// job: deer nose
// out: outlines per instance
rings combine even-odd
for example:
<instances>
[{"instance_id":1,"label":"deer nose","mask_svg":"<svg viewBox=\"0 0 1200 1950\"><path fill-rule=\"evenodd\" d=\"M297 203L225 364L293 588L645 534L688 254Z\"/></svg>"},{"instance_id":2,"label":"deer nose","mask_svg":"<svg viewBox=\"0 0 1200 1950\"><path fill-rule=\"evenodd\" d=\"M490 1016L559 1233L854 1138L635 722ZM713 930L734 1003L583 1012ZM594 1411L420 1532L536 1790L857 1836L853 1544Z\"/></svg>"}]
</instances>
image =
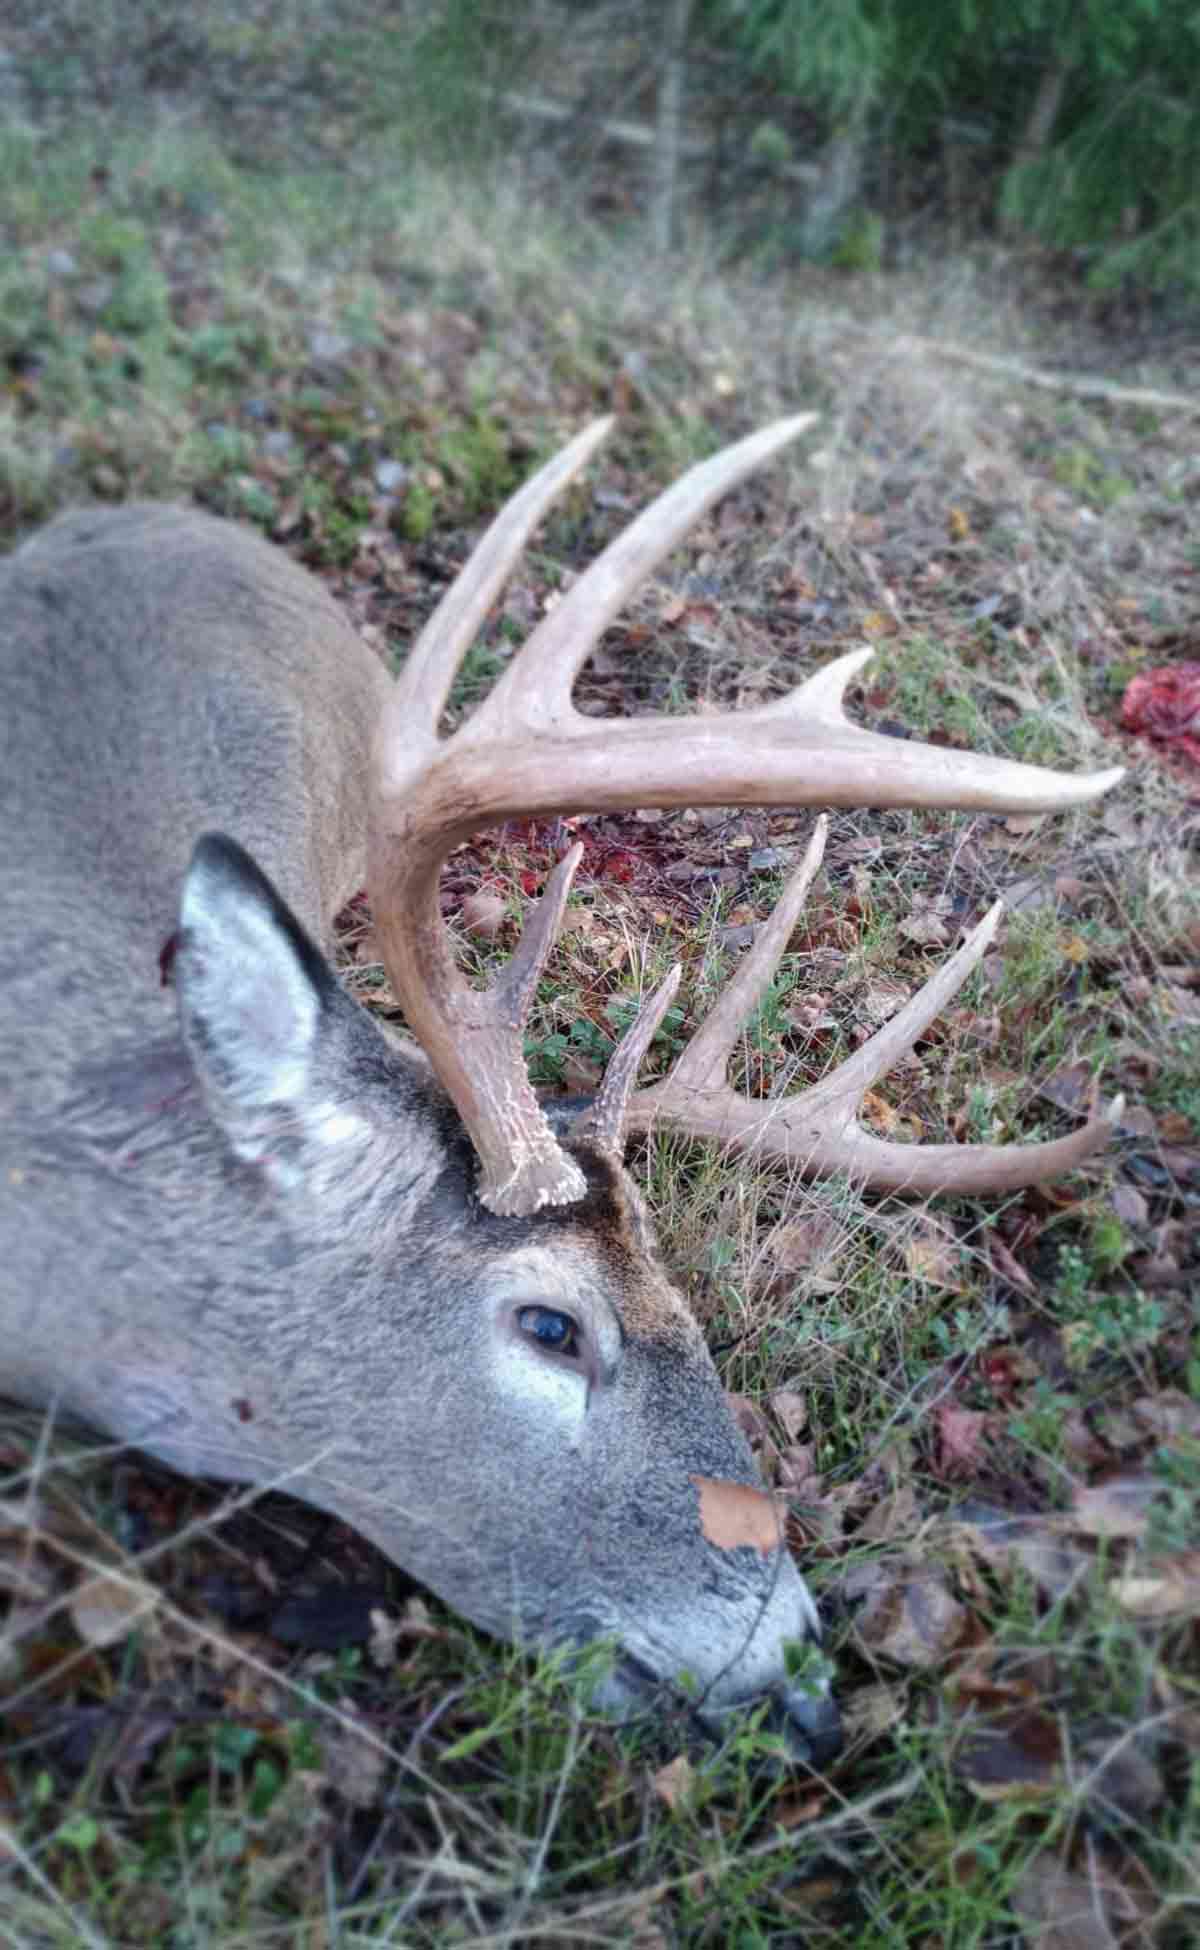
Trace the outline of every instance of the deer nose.
<instances>
[{"instance_id":1,"label":"deer nose","mask_svg":"<svg viewBox=\"0 0 1200 1950\"><path fill-rule=\"evenodd\" d=\"M823 1771L839 1753L843 1741L840 1714L835 1701L829 1694L814 1694L790 1687L779 1694L781 1730L785 1735L796 1759L816 1771Z\"/></svg>"}]
</instances>

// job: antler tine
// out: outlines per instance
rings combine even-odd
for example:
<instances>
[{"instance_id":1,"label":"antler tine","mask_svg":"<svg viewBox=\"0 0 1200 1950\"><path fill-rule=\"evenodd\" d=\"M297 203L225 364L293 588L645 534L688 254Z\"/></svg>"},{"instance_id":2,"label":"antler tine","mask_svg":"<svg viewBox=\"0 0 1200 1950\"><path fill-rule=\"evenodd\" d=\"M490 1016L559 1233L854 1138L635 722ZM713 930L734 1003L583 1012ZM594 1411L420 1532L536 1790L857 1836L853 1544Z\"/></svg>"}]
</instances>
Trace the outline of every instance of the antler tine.
<instances>
[{"instance_id":1,"label":"antler tine","mask_svg":"<svg viewBox=\"0 0 1200 1950\"><path fill-rule=\"evenodd\" d=\"M591 1105L573 1119L570 1128L571 1139L588 1139L599 1149L618 1158L623 1151L628 1103L640 1064L678 989L682 973L681 965L676 964L639 1012L621 1039L608 1064L599 1090Z\"/></svg>"},{"instance_id":2,"label":"antler tine","mask_svg":"<svg viewBox=\"0 0 1200 1950\"><path fill-rule=\"evenodd\" d=\"M670 1081L679 1092L701 1092L724 1086L727 1062L738 1035L769 987L802 911L813 880L823 858L829 824L826 814L819 817L799 870L790 877L770 916L758 931L755 941L672 1069Z\"/></svg>"},{"instance_id":3,"label":"antler tine","mask_svg":"<svg viewBox=\"0 0 1200 1950\"><path fill-rule=\"evenodd\" d=\"M696 464L617 535L534 630L520 654L493 689L487 705L501 718L514 717L528 732L555 727L576 716L570 702L575 679L601 635L630 596L695 525L712 504L817 422L818 415L811 412L780 419Z\"/></svg>"},{"instance_id":4,"label":"antler tine","mask_svg":"<svg viewBox=\"0 0 1200 1950\"><path fill-rule=\"evenodd\" d=\"M989 1145L907 1145L880 1139L857 1124L863 1093L913 1045L978 964L994 936L1003 905L998 901L955 953L887 1023L828 1076L795 1097L756 1102L737 1094L725 1081L725 1066L738 1028L774 974L819 861L825 838L820 823L805 858L743 966L668 1077L630 1099L626 1129L631 1133L662 1125L721 1142L738 1151L779 1160L809 1176L841 1172L874 1189L919 1194L1001 1192L1048 1180L1072 1168L1106 1142L1122 1112L1121 1098L1069 1137L1037 1144Z\"/></svg>"},{"instance_id":5,"label":"antler tine","mask_svg":"<svg viewBox=\"0 0 1200 1950\"><path fill-rule=\"evenodd\" d=\"M425 728L428 744L436 744L437 727L457 669L504 584L543 517L612 431L613 416L595 419L521 487L500 511L413 644L395 683L378 730L378 759L387 788L402 789L403 781L396 773L411 770L415 730Z\"/></svg>"}]
</instances>

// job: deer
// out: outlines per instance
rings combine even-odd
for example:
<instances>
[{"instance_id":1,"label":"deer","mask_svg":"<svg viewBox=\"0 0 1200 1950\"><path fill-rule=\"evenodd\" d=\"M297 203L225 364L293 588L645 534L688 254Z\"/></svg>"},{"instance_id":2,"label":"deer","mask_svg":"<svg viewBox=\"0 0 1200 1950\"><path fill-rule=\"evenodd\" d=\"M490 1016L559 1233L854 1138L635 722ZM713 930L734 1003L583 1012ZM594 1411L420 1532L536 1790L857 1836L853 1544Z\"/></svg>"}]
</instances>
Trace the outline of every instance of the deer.
<instances>
[{"instance_id":1,"label":"deer","mask_svg":"<svg viewBox=\"0 0 1200 1950\"><path fill-rule=\"evenodd\" d=\"M685 805L1063 810L1107 792L1120 770L1073 775L878 734L850 720L843 698L869 653L855 649L757 709L596 719L572 703L574 680L618 610L714 503L814 424L804 413L777 421L695 465L629 524L549 607L475 712L443 736L450 686L537 525L595 454L612 422L590 424L524 483L487 529L393 678L316 577L252 529L185 506L142 504L66 511L0 565L4 951L0 996L0 1389L20 1402L81 1423L185 1473L288 1492L345 1521L463 1617L491 1635L574 1654L604 1642L597 1705L625 1716L673 1703L715 1733L756 1705L800 1765L823 1766L837 1747L837 1710L823 1654L805 1677L820 1620L696 1321L668 1274L624 1148L636 1134L673 1131L803 1175L837 1175L883 1193L994 1195L1065 1174L1108 1142L1118 1109L1093 1109L1079 1129L1039 1143L910 1145L876 1136L858 1117L864 1091L918 1041L978 964L998 924L994 909L890 1020L818 1083L753 1101L727 1082L730 1051L785 954L821 859L827 817L724 992L665 1078L639 1089L637 1071L679 984L678 968L644 1001L590 1100L538 1097L525 1064L524 1027L580 861L577 842L554 868L512 954L485 989L466 977L438 897L442 864L472 834L511 819ZM365 881L384 968L409 1031L388 1028L349 994L331 965L333 919Z\"/></svg>"}]
</instances>

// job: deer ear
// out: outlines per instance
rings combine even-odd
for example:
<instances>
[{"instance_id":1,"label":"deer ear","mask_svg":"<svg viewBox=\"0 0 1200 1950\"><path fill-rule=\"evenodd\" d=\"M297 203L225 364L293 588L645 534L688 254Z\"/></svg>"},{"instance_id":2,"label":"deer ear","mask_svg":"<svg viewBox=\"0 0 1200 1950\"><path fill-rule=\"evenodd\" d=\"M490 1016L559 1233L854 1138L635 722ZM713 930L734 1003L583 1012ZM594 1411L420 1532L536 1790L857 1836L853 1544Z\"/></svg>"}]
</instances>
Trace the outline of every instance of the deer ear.
<instances>
[{"instance_id":1,"label":"deer ear","mask_svg":"<svg viewBox=\"0 0 1200 1950\"><path fill-rule=\"evenodd\" d=\"M242 848L222 834L208 834L197 844L185 879L174 967L183 1037L211 1107L237 1152L244 1158L259 1158L283 1134L302 1137L317 1096L316 1068L324 1020L338 991L331 969L264 874Z\"/></svg>"}]
</instances>

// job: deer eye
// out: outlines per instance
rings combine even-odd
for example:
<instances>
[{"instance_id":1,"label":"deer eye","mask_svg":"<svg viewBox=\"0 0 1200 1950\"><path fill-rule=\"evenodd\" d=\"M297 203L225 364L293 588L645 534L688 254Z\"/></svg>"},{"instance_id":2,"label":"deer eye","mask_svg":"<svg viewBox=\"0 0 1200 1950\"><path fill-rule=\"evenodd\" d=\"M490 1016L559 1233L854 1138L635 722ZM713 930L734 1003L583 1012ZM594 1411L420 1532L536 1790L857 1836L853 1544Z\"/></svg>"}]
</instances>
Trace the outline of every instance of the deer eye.
<instances>
[{"instance_id":1,"label":"deer eye","mask_svg":"<svg viewBox=\"0 0 1200 1950\"><path fill-rule=\"evenodd\" d=\"M580 1334L577 1324L571 1316L558 1310L538 1305L520 1307L516 1317L519 1328L547 1352L576 1358L580 1352Z\"/></svg>"}]
</instances>

